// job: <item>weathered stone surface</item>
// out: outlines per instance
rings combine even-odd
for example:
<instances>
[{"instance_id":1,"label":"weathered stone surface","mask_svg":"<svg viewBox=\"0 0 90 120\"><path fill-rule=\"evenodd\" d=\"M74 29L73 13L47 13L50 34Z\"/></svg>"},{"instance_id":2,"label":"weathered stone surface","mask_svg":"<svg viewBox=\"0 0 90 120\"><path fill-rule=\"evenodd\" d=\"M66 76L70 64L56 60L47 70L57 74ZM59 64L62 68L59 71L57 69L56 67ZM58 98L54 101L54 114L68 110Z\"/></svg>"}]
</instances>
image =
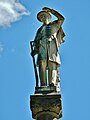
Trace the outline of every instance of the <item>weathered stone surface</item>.
<instances>
[{"instance_id":1,"label":"weathered stone surface","mask_svg":"<svg viewBox=\"0 0 90 120\"><path fill-rule=\"evenodd\" d=\"M36 95L38 93L48 94L46 93L56 92L56 86L42 86L40 87L35 87L35 91Z\"/></svg>"},{"instance_id":2,"label":"weathered stone surface","mask_svg":"<svg viewBox=\"0 0 90 120\"><path fill-rule=\"evenodd\" d=\"M61 99L61 95L59 94L55 95L57 94L51 95L40 95L34 94L36 95L30 96L30 106L32 113L32 117L37 120L41 120L43 117L43 120L45 119L46 120L53 120L54 118L58 119L62 117L62 108ZM48 118L50 119L47 119Z\"/></svg>"}]
</instances>

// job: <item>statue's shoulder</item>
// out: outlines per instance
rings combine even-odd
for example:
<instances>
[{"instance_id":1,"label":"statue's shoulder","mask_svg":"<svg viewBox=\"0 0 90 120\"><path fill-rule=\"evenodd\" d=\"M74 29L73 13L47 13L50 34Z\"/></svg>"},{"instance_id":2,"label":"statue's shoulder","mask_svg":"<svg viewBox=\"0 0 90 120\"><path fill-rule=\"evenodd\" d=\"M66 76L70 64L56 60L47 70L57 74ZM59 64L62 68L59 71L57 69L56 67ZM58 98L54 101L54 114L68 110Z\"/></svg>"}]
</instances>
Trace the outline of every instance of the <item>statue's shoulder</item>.
<instances>
[{"instance_id":1,"label":"statue's shoulder","mask_svg":"<svg viewBox=\"0 0 90 120\"><path fill-rule=\"evenodd\" d=\"M58 25L58 20L55 20L49 23L49 25L52 26L53 31L55 29L58 31L60 27L59 23Z\"/></svg>"},{"instance_id":2,"label":"statue's shoulder","mask_svg":"<svg viewBox=\"0 0 90 120\"><path fill-rule=\"evenodd\" d=\"M55 20L49 23L50 25L59 29L60 27L58 20Z\"/></svg>"},{"instance_id":3,"label":"statue's shoulder","mask_svg":"<svg viewBox=\"0 0 90 120\"><path fill-rule=\"evenodd\" d=\"M41 28L38 28L36 36L38 36L40 33L41 35L41 33L43 26L39 27Z\"/></svg>"},{"instance_id":4,"label":"statue's shoulder","mask_svg":"<svg viewBox=\"0 0 90 120\"><path fill-rule=\"evenodd\" d=\"M40 32L42 30L43 26L43 24L39 29L38 27L38 32Z\"/></svg>"},{"instance_id":5,"label":"statue's shoulder","mask_svg":"<svg viewBox=\"0 0 90 120\"><path fill-rule=\"evenodd\" d=\"M55 20L49 23L53 25L54 24L58 24L58 21L60 20Z\"/></svg>"}]
</instances>

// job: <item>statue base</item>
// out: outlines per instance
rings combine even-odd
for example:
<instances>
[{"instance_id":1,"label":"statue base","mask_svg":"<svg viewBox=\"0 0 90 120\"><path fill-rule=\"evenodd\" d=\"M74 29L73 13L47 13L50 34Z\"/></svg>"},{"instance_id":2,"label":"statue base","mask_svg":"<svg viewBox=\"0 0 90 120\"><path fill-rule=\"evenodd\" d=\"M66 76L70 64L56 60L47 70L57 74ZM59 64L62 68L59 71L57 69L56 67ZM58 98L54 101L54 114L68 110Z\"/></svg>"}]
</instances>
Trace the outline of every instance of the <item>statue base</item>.
<instances>
[{"instance_id":1,"label":"statue base","mask_svg":"<svg viewBox=\"0 0 90 120\"><path fill-rule=\"evenodd\" d=\"M40 93L45 94L49 93L56 92L56 86L43 86L39 87L35 87L35 94Z\"/></svg>"},{"instance_id":2,"label":"statue base","mask_svg":"<svg viewBox=\"0 0 90 120\"><path fill-rule=\"evenodd\" d=\"M32 118L36 119L37 120L54 120L55 119L56 120L62 117L62 107L61 100L61 96L62 95L58 94L52 93L54 94L41 95L37 94L30 96L30 106L32 113Z\"/></svg>"}]
</instances>

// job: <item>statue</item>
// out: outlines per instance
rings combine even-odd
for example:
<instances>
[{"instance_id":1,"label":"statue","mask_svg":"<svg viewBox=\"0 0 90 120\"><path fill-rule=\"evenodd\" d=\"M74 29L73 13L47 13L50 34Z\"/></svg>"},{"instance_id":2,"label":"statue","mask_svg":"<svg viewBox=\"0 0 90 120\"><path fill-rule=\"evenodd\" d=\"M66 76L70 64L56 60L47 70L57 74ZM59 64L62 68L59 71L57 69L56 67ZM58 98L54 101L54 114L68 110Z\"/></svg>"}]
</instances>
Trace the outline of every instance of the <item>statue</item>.
<instances>
[{"instance_id":1,"label":"statue","mask_svg":"<svg viewBox=\"0 0 90 120\"><path fill-rule=\"evenodd\" d=\"M52 87L54 86L56 87L56 91L59 92L60 90L59 81L60 83L59 72L60 60L59 51L59 47L64 41L63 37L64 39L65 34L62 28L62 24L64 20L64 18L60 13L53 9L46 7L44 7L37 15L37 19L41 22L43 22L43 24L38 30L36 34L36 36L33 42L31 42L31 46L32 50L31 54L33 58L35 72L36 78L36 86L38 86L38 78L37 71L36 67L38 67L40 82L40 86L48 86ZM52 15L56 16L57 18L57 20L51 21L50 22ZM37 55L37 63L35 63L35 61L34 56Z\"/></svg>"},{"instance_id":2,"label":"statue","mask_svg":"<svg viewBox=\"0 0 90 120\"><path fill-rule=\"evenodd\" d=\"M37 120L43 120L41 119L48 120L57 120L62 117L62 100L60 92L60 80L59 76L60 70L59 72L60 60L59 49L60 45L64 42L64 38L65 34L62 28L62 25L64 21L64 18L60 13L53 9L46 7L44 7L37 15L37 19L41 22L43 23L41 27L38 30L35 37L34 41L30 41L31 49L32 50L31 53L33 60L35 73L36 81L35 94L30 96L30 106L32 113L32 118L36 119ZM53 21L51 21L51 18L53 14L57 19ZM37 58L37 63L36 61ZM39 73L39 77L38 75Z\"/></svg>"}]
</instances>

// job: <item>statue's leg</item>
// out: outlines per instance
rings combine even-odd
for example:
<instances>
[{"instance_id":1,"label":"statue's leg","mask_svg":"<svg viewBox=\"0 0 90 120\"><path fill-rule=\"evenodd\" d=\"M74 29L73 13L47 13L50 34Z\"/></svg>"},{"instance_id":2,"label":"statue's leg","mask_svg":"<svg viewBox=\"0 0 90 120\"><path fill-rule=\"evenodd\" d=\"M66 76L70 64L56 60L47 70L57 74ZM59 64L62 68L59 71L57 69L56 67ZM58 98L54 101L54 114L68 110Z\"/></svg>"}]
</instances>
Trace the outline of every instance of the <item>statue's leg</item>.
<instances>
[{"instance_id":1,"label":"statue's leg","mask_svg":"<svg viewBox=\"0 0 90 120\"><path fill-rule=\"evenodd\" d=\"M49 62L48 69L48 75L49 85L53 85L56 86L57 74L57 64L54 62Z\"/></svg>"},{"instance_id":2,"label":"statue's leg","mask_svg":"<svg viewBox=\"0 0 90 120\"><path fill-rule=\"evenodd\" d=\"M47 61L43 60L41 62L40 60L39 67L39 71L40 83L41 86L46 86L47 85L46 74L46 62Z\"/></svg>"},{"instance_id":3,"label":"statue's leg","mask_svg":"<svg viewBox=\"0 0 90 120\"><path fill-rule=\"evenodd\" d=\"M60 92L60 77L59 76L60 72L58 68L57 69L57 74L56 87L56 91L59 92Z\"/></svg>"}]
</instances>

